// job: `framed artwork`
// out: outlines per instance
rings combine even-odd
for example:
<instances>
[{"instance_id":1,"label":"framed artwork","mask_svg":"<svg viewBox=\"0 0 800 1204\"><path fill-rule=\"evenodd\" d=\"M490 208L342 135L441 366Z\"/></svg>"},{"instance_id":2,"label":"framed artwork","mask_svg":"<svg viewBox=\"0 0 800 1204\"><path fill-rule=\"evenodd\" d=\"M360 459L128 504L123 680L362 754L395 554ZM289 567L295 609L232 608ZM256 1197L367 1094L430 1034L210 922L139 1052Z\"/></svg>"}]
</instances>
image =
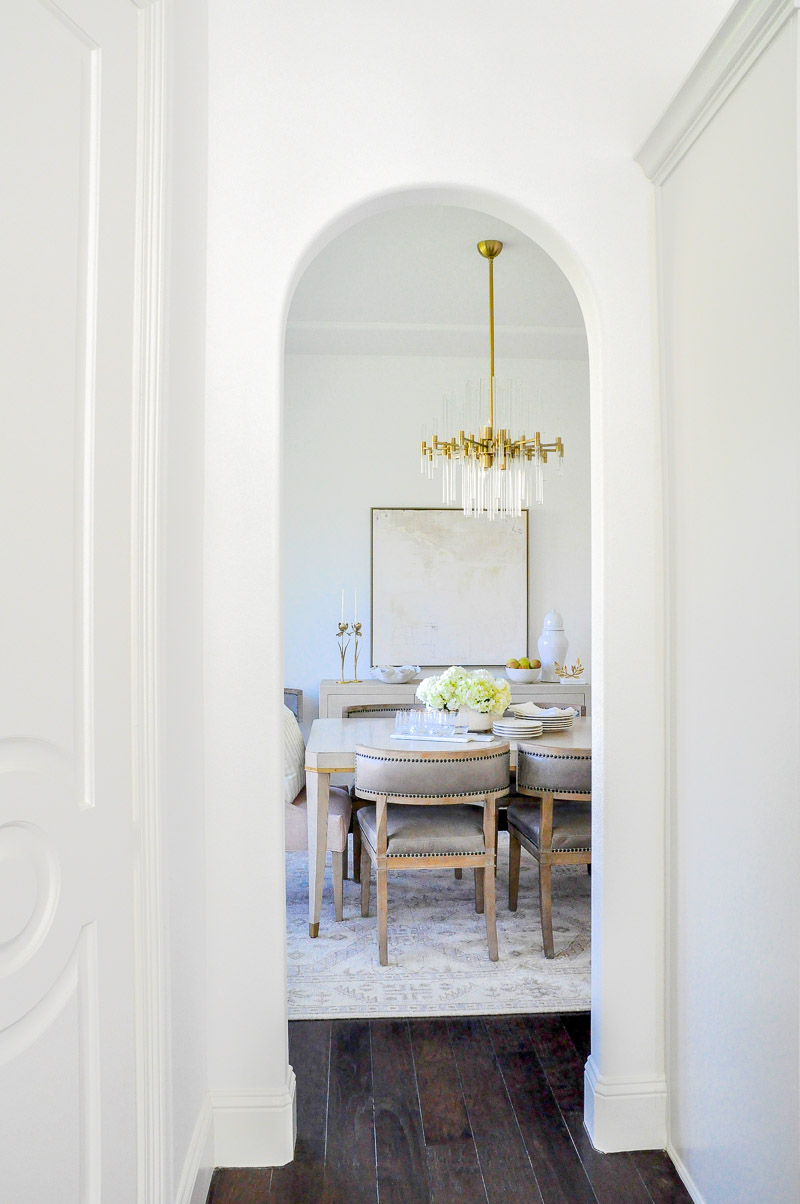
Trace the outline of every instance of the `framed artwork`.
<instances>
[{"instance_id":1,"label":"framed artwork","mask_svg":"<svg viewBox=\"0 0 800 1204\"><path fill-rule=\"evenodd\" d=\"M503 665L509 657L523 654L528 646L528 511L519 518L492 521L465 518L461 510L438 508L372 508L371 661L373 665L414 663L430 666L465 665Z\"/></svg>"}]
</instances>

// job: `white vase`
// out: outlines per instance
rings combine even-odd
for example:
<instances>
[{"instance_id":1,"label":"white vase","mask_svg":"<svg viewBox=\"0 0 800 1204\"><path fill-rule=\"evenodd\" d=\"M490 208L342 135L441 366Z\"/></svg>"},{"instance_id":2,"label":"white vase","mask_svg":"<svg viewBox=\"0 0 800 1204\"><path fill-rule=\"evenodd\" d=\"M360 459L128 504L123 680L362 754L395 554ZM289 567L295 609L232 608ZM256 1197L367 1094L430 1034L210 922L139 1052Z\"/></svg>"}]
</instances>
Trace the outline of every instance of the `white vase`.
<instances>
[{"instance_id":1,"label":"white vase","mask_svg":"<svg viewBox=\"0 0 800 1204\"><path fill-rule=\"evenodd\" d=\"M541 667L539 678L540 682L556 682L560 680L555 672L554 666L556 662L562 667L565 663L569 643L564 631L564 622L560 612L552 611L545 616L542 632L538 640L537 645Z\"/></svg>"},{"instance_id":2,"label":"white vase","mask_svg":"<svg viewBox=\"0 0 800 1204\"><path fill-rule=\"evenodd\" d=\"M482 713L468 708L461 708L457 714L457 723L462 724L466 724L468 730L477 732L486 731L491 731L495 715L491 712Z\"/></svg>"}]
</instances>

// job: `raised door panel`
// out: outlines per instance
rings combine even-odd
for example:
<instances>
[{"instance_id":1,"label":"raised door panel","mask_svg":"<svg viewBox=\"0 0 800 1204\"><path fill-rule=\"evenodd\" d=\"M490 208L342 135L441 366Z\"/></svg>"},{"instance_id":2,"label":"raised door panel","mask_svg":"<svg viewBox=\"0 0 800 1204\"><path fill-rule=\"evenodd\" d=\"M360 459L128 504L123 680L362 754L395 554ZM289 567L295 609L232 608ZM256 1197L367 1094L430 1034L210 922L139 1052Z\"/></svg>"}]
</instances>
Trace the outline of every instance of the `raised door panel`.
<instances>
[{"instance_id":1,"label":"raised door panel","mask_svg":"<svg viewBox=\"0 0 800 1204\"><path fill-rule=\"evenodd\" d=\"M6 385L0 453L0 517L4 553L0 613L0 1102L0 1162L4 1189L20 1204L92 1204L103 1199L123 1204L136 1197L136 1092L133 897L135 837L131 741L131 452L136 225L138 12L126 0L21 0L0 10L0 70L9 102L0 134L4 181L0 194L3 290L0 375Z\"/></svg>"}]
</instances>

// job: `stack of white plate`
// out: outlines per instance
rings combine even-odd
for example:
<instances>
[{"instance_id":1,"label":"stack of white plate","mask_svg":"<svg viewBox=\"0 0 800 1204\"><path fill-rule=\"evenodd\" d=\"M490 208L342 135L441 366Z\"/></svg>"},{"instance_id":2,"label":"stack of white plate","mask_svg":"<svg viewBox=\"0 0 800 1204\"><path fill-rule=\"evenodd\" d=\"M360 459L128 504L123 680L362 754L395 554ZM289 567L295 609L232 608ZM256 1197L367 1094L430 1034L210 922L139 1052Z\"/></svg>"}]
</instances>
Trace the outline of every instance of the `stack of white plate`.
<instances>
[{"instance_id":1,"label":"stack of white plate","mask_svg":"<svg viewBox=\"0 0 800 1204\"><path fill-rule=\"evenodd\" d=\"M516 739L534 738L541 735L545 729L542 722L538 720L522 719L510 717L503 717L494 721L492 730L494 734L507 738Z\"/></svg>"},{"instance_id":2,"label":"stack of white plate","mask_svg":"<svg viewBox=\"0 0 800 1204\"><path fill-rule=\"evenodd\" d=\"M550 708L552 714L543 709L529 721L542 723L544 732L553 732L567 729L572 726L575 713L571 708ZM525 711L530 706L532 710L532 704L519 704L510 708L516 717L512 722L520 722Z\"/></svg>"},{"instance_id":3,"label":"stack of white plate","mask_svg":"<svg viewBox=\"0 0 800 1204\"><path fill-rule=\"evenodd\" d=\"M554 732L571 728L573 724L573 715L561 717L559 716L542 716L539 721L543 726L544 732Z\"/></svg>"}]
</instances>

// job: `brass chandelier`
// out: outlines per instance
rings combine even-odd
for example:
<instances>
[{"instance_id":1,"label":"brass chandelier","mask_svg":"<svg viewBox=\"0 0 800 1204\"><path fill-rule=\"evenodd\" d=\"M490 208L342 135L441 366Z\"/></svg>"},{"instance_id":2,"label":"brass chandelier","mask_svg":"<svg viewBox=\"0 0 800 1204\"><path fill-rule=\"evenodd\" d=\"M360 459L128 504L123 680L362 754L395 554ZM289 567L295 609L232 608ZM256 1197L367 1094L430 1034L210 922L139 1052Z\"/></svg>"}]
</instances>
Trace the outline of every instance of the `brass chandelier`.
<instances>
[{"instance_id":1,"label":"brass chandelier","mask_svg":"<svg viewBox=\"0 0 800 1204\"><path fill-rule=\"evenodd\" d=\"M530 436L511 433L521 427L530 430L535 424L518 382L495 382L493 263L504 247L498 240L484 240L477 244L478 251L489 262L489 301L490 373L488 381L468 382L464 406L459 407L453 396L443 399L443 424L444 438L440 438L436 421L429 443L424 427L421 445L421 471L431 479L435 470L442 469L443 501L445 505L455 505L460 484L461 502L465 516L518 517L527 503L543 503L544 469L550 455L556 456L560 472L563 463L564 446L560 436L551 443L543 443L538 429Z\"/></svg>"}]
</instances>

